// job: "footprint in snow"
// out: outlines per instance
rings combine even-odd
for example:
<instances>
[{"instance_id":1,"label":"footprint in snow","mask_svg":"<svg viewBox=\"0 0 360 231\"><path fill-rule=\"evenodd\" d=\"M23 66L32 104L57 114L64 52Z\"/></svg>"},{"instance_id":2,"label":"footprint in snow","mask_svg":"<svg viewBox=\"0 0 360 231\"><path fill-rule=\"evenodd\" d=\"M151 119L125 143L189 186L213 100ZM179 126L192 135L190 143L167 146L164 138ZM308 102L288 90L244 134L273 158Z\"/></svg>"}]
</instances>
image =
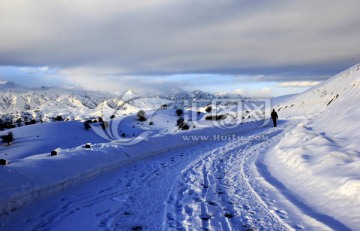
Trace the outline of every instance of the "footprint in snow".
<instances>
[{"instance_id":1,"label":"footprint in snow","mask_svg":"<svg viewBox=\"0 0 360 231\"><path fill-rule=\"evenodd\" d=\"M204 214L200 216L201 219L205 221L212 219L211 218L211 216L207 214Z\"/></svg>"},{"instance_id":2,"label":"footprint in snow","mask_svg":"<svg viewBox=\"0 0 360 231\"><path fill-rule=\"evenodd\" d=\"M143 230L142 226L134 226L130 229L134 231L139 231Z\"/></svg>"},{"instance_id":3,"label":"footprint in snow","mask_svg":"<svg viewBox=\"0 0 360 231\"><path fill-rule=\"evenodd\" d=\"M234 214L233 214L229 212L225 212L224 215L225 217L230 219L234 217Z\"/></svg>"},{"instance_id":4,"label":"footprint in snow","mask_svg":"<svg viewBox=\"0 0 360 231\"><path fill-rule=\"evenodd\" d=\"M133 214L134 213L128 210L126 211L124 211L124 215L129 216Z\"/></svg>"},{"instance_id":5,"label":"footprint in snow","mask_svg":"<svg viewBox=\"0 0 360 231\"><path fill-rule=\"evenodd\" d=\"M207 201L208 204L212 206L218 206L218 204L216 202L212 201Z\"/></svg>"}]
</instances>

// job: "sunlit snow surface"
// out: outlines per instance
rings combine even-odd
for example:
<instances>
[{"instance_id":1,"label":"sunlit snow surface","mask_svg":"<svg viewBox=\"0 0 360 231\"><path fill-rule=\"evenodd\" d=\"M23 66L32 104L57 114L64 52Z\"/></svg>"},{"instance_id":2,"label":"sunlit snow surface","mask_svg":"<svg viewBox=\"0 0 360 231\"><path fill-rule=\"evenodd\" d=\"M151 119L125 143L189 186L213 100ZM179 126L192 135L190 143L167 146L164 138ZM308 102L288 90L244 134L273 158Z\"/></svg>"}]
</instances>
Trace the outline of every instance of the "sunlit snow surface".
<instances>
[{"instance_id":1,"label":"sunlit snow surface","mask_svg":"<svg viewBox=\"0 0 360 231\"><path fill-rule=\"evenodd\" d=\"M80 122L60 122L35 125L13 129L16 140L11 147L0 146L0 158L11 160L9 165L0 167L1 230L292 230L360 230L360 144L358 138L360 134L360 109L357 105L360 97L360 66L356 65L331 79L301 94L273 100L273 107L278 111L280 118L279 126L275 129L269 124L261 128L263 121L246 123L231 129L214 128L210 125L185 131L177 131L174 125L176 119L171 119L171 109L164 110L155 123L155 133L142 142L132 146L126 146L101 138L91 131L85 131ZM184 140L184 135L213 137L214 134L230 137L234 135L243 139L210 140L201 142L196 140ZM125 132L141 132L141 123L122 127ZM59 156L50 157L50 151L57 148ZM92 143L90 150L83 147L85 143ZM135 117L128 116L128 122L135 121Z\"/></svg>"}]
</instances>

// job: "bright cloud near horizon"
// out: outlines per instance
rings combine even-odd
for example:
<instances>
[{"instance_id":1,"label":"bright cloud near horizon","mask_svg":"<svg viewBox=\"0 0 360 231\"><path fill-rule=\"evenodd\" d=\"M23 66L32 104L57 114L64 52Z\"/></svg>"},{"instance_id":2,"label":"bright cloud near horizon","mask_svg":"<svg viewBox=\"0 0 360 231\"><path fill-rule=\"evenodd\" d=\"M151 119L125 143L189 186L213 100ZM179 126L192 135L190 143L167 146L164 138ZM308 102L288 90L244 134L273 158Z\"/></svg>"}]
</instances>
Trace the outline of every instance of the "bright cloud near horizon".
<instances>
[{"instance_id":1,"label":"bright cloud near horizon","mask_svg":"<svg viewBox=\"0 0 360 231\"><path fill-rule=\"evenodd\" d=\"M29 86L52 85L76 85L88 88L113 91L134 88L170 89L174 87L205 90L213 92L243 93L249 96L273 96L298 92L316 84L355 64L360 62L360 26L359 1L355 0L339 1L335 0L299 1L203 0L141 0L135 1L113 0L94 1L46 0L2 0L0 6L0 80L12 81Z\"/></svg>"}]
</instances>

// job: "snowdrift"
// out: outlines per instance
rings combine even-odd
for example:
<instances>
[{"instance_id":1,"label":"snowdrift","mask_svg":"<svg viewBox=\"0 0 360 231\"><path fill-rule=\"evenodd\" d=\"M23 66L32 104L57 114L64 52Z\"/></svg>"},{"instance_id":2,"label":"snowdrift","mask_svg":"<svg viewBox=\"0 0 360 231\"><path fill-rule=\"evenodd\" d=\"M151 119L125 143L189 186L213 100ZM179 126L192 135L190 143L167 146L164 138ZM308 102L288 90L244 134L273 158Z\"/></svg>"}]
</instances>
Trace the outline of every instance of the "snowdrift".
<instances>
[{"instance_id":1,"label":"snowdrift","mask_svg":"<svg viewBox=\"0 0 360 231\"><path fill-rule=\"evenodd\" d=\"M300 198L316 210L329 215L339 220L353 229L359 229L360 225L360 147L358 138L360 134L360 109L357 105L360 99L360 64L355 66L339 74L319 85L299 95L291 97L276 104L279 115L283 118L307 118L281 140L279 144L266 154L266 162L272 175L280 181Z\"/></svg>"}]
</instances>

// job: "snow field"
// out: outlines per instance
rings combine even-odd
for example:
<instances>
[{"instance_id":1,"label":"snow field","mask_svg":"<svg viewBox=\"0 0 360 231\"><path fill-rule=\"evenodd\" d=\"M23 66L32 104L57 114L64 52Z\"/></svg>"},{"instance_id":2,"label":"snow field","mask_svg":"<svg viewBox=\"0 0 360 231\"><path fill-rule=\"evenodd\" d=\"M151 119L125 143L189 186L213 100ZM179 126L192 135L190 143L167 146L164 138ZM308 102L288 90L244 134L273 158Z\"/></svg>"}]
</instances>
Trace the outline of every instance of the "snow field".
<instances>
[{"instance_id":1,"label":"snow field","mask_svg":"<svg viewBox=\"0 0 360 231\"><path fill-rule=\"evenodd\" d=\"M215 154L219 155L228 150L234 152L237 146L235 140L229 147L225 147L229 141L216 141L212 142L196 142L192 145L186 144L181 147L132 161L105 174L101 174L91 180L91 184L86 181L80 182L75 186L64 190L60 193L43 198L12 212L8 215L2 216L0 222L0 227L4 227L8 230L115 230L129 230L137 228L144 230L160 230L166 221L163 216L164 204L170 197L169 190L179 176L183 175L184 169L195 169L199 160L211 154L211 162L215 161ZM262 123L249 123L240 128L236 133L243 136L256 135L262 131L266 131L270 128L255 129ZM230 183L224 185L224 198L231 200L226 194ZM229 212L227 220L231 219L233 206L229 204L229 210L223 210ZM248 223L256 226L257 222L251 223L252 220L256 220L256 214L253 214ZM245 212L233 213L234 220L242 219L238 215ZM209 168L207 178L211 180L213 172ZM222 212L220 217L209 218L214 221L225 217ZM221 174L223 164L219 164L217 174ZM209 180L209 192L214 186L213 181ZM104 149L95 145L94 151ZM246 143L237 145L240 147ZM218 203L213 197L214 203ZM227 174L232 172L223 171ZM180 217L181 213L175 216ZM278 223L279 227L284 226ZM214 133L214 128L210 133ZM173 138L181 134L176 134ZM233 225L230 220L229 225Z\"/></svg>"},{"instance_id":2,"label":"snow field","mask_svg":"<svg viewBox=\"0 0 360 231\"><path fill-rule=\"evenodd\" d=\"M181 147L195 144L200 141L194 140L184 141L183 135L190 134L194 136L206 135L211 136L214 134L222 135L226 135L241 131L256 128L264 122L257 122L255 123L248 123L233 129L209 128L190 131L184 131L171 134L154 136L135 145L125 146L115 142L94 144L90 149L84 148L84 145L68 149L57 149L61 153L57 156L50 156L49 152L42 154L32 155L22 159L15 160L7 166L0 166L0 184L1 188L0 197L5 202L0 205L1 214L8 213L35 199L50 193L56 192L100 173L108 171L133 161L165 151L172 150ZM37 143L40 150L48 140L44 139L43 144ZM90 133L92 131L81 131Z\"/></svg>"},{"instance_id":3,"label":"snow field","mask_svg":"<svg viewBox=\"0 0 360 231\"><path fill-rule=\"evenodd\" d=\"M301 123L292 131L285 136L267 155L265 161L274 177L283 183L302 200L307 204L321 212L337 219L348 226L348 228L355 229L360 226L360 216L358 212L360 205L360 156L355 152L340 146L331 138L314 130L307 124Z\"/></svg>"}]
</instances>

